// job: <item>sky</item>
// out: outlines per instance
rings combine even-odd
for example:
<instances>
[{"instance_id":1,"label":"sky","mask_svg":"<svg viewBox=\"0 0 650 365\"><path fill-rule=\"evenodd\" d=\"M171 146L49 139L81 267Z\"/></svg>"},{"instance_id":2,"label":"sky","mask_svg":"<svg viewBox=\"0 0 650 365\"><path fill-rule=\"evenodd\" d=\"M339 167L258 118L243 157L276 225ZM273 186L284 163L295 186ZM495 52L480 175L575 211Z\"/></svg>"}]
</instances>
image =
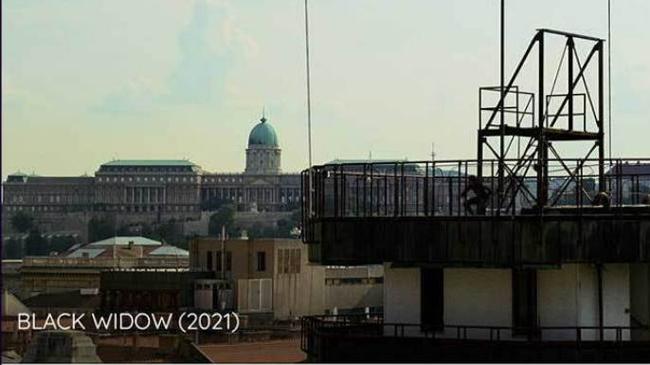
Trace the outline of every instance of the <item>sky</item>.
<instances>
[{"instance_id":1,"label":"sky","mask_svg":"<svg viewBox=\"0 0 650 365\"><path fill-rule=\"evenodd\" d=\"M244 169L247 135L264 111L279 135L284 171L293 172L307 168L307 147L304 0L2 0L2 178L17 171L56 176L75 176L94 173L100 164L114 159L172 159L187 158L211 172L238 172ZM312 103L312 129L314 164L323 163L336 158L361 158L429 160L434 142L437 159L474 158L476 142L478 86L499 84L499 0L309 0ZM650 115L650 29L647 25L650 0L612 0L612 93L613 155L618 156L649 156L648 125ZM537 28L551 28L607 38L607 0L506 0L506 74L510 74Z\"/></svg>"}]
</instances>

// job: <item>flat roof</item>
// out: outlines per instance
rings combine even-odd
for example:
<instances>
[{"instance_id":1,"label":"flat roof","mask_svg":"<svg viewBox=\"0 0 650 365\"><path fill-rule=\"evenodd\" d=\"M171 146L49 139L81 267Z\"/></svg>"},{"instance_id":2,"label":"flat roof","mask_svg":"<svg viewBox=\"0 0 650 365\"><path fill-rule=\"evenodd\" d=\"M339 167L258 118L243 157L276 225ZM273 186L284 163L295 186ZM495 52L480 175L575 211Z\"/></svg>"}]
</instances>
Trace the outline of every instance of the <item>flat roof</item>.
<instances>
[{"instance_id":1,"label":"flat roof","mask_svg":"<svg viewBox=\"0 0 650 365\"><path fill-rule=\"evenodd\" d=\"M162 246L162 242L156 241L145 237L139 236L114 236L116 237L109 238L102 240L90 243L85 247L108 246L127 246L131 243L137 246Z\"/></svg>"},{"instance_id":2,"label":"flat roof","mask_svg":"<svg viewBox=\"0 0 650 365\"><path fill-rule=\"evenodd\" d=\"M102 164L102 166L195 166L197 165L188 160L167 160L165 159L161 160L155 159L151 160L141 159L135 159L133 160L115 160Z\"/></svg>"}]
</instances>

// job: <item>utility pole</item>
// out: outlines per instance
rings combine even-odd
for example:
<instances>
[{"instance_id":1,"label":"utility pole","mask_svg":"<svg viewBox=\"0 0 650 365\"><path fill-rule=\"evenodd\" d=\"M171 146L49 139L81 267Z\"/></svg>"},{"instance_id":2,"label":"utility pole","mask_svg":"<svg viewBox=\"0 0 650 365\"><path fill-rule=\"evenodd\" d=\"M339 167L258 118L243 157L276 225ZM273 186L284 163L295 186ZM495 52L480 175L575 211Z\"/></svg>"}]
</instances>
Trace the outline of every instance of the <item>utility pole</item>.
<instances>
[{"instance_id":1,"label":"utility pole","mask_svg":"<svg viewBox=\"0 0 650 365\"><path fill-rule=\"evenodd\" d=\"M225 254L226 256L225 247L225 238L226 230L225 225L222 225L221 236L221 273L222 279L225 279Z\"/></svg>"}]
</instances>

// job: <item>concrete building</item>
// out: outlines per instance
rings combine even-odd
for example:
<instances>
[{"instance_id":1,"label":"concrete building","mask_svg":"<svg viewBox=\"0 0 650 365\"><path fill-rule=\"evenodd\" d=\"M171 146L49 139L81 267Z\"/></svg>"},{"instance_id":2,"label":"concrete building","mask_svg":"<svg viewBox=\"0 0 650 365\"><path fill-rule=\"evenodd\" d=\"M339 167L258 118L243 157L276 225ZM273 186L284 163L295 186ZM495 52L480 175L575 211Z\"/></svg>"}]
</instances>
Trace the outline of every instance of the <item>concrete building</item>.
<instances>
[{"instance_id":1,"label":"concrete building","mask_svg":"<svg viewBox=\"0 0 650 365\"><path fill-rule=\"evenodd\" d=\"M198 238L190 241L190 270L223 273L222 276L231 280L234 284L235 309L238 313L269 317L275 319L290 319L305 315L325 312L323 298L325 281L325 267L308 265L306 248L299 240L279 239L238 239L228 240L222 244L221 240L214 238ZM200 298L203 287L197 287L197 294Z\"/></svg>"},{"instance_id":2,"label":"concrete building","mask_svg":"<svg viewBox=\"0 0 650 365\"><path fill-rule=\"evenodd\" d=\"M216 238L196 238L190 242L190 271L213 272L218 276L232 280L234 292L234 308L237 312L254 317L267 317L275 319L295 319L303 315L330 313L336 311L341 313L364 312L366 307L380 310L383 284L382 267L327 267L308 263L308 247L299 240L291 239L231 239L224 242ZM218 307L212 300L212 288L204 286L202 282L197 282L195 303L208 309Z\"/></svg>"},{"instance_id":3,"label":"concrete building","mask_svg":"<svg viewBox=\"0 0 650 365\"><path fill-rule=\"evenodd\" d=\"M102 363L101 359L97 356L96 347L91 338L82 332L76 331L51 330L38 332L28 347L24 357L22 361L29 363Z\"/></svg>"},{"instance_id":4,"label":"concrete building","mask_svg":"<svg viewBox=\"0 0 650 365\"><path fill-rule=\"evenodd\" d=\"M35 217L42 232L65 229L78 231L85 238L85 227L89 219L96 215L107 215L115 217L118 222L133 223L154 223L174 219L182 221L200 219L201 211L210 210L224 202L231 202L241 211L290 211L299 207L300 195L300 174L281 172L281 151L277 134L265 117L251 130L246 151L246 166L243 173L215 173L204 171L197 165L187 160L115 160L102 164L93 176L69 177L46 177L19 173L11 174L3 184L3 232L11 232L10 218L17 212L26 212Z\"/></svg>"},{"instance_id":5,"label":"concrete building","mask_svg":"<svg viewBox=\"0 0 650 365\"><path fill-rule=\"evenodd\" d=\"M18 318L19 314L24 313L30 314L33 312L28 308L12 293L4 288L2 295L2 303L1 332L2 350L3 354L7 351L13 351L19 354L23 353L32 337L32 330L18 330Z\"/></svg>"},{"instance_id":6,"label":"concrete building","mask_svg":"<svg viewBox=\"0 0 650 365\"><path fill-rule=\"evenodd\" d=\"M627 187L612 190L611 200L616 207L563 205L545 207L542 219L538 210L524 207L507 214L490 207L484 215L473 215L463 212L460 197L452 193L440 202L434 189L439 179L446 182L451 177L407 176L377 172L373 177L397 186L393 195L376 196L371 178L353 188L334 190L337 182L353 180L359 173L344 165L324 165L312 173L320 181L312 195L312 215L304 221L311 262L327 265L383 264L383 317L357 326L351 317L342 325L343 317L306 317L303 348L315 361L431 361L476 361L488 359L500 361L557 361L563 359L641 359L648 355L650 327L649 283L650 207L628 198L643 192L643 183L649 176L645 171L621 174L610 173L605 183ZM466 185L462 175L451 182L450 187ZM330 171L349 171L347 177ZM332 330L333 326L343 326L341 331Z\"/></svg>"},{"instance_id":7,"label":"concrete building","mask_svg":"<svg viewBox=\"0 0 650 365\"><path fill-rule=\"evenodd\" d=\"M142 237L118 236L80 246L74 247L67 253L57 256L37 256L24 258L20 272L22 283L20 297L25 298L46 293L86 290L94 290L96 296L100 287L100 275L101 271L120 270L138 270L154 269L187 270L188 262L188 253L184 250Z\"/></svg>"}]
</instances>

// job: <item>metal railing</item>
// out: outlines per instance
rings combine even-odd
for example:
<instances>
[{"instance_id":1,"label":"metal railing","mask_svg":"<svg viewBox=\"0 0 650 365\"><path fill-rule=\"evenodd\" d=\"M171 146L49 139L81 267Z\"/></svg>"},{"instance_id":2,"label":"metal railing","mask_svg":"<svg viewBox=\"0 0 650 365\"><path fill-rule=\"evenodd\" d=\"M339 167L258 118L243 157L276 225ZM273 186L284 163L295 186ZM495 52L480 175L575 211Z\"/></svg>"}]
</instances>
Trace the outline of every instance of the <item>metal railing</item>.
<instances>
[{"instance_id":1,"label":"metal railing","mask_svg":"<svg viewBox=\"0 0 650 365\"><path fill-rule=\"evenodd\" d=\"M464 191L471 176L477 174L478 164L476 160L445 161L381 162L332 164L317 166L302 172L302 179L305 213L311 208L311 217L321 218L334 217L394 217L417 216L460 216L472 214L465 203ZM605 162L604 186L599 186L598 160L578 160L570 163L566 160L549 160L549 173L547 178L549 207L570 206L580 208L591 207L594 196L600 191L607 191L610 196L611 206L619 207L623 205L643 203L644 196L650 193L650 159L618 159ZM482 185L492 191L486 201L485 214L518 214L522 209L534 207L537 199L537 173L532 169L514 165L506 166L507 180L501 193L503 197L501 207L497 203L497 192L498 160L487 160L482 163ZM313 178L313 190L309 191L309 178Z\"/></svg>"},{"instance_id":2,"label":"metal railing","mask_svg":"<svg viewBox=\"0 0 650 365\"><path fill-rule=\"evenodd\" d=\"M22 268L57 267L100 268L122 269L147 268L180 268L189 267L189 259L186 257L162 257L158 258L154 257L123 257L111 258L55 257L42 257L36 256L32 257L28 256L23 259Z\"/></svg>"},{"instance_id":3,"label":"metal railing","mask_svg":"<svg viewBox=\"0 0 650 365\"><path fill-rule=\"evenodd\" d=\"M633 331L643 332L647 335L650 327L646 326L546 326L526 327L471 325L453 325L429 326L421 324L384 322L382 318L363 315L347 316L324 315L322 316L310 316L301 318L301 349L309 354L317 354L319 350L319 337L343 336L347 339L358 337L425 338L432 339L461 341L534 342L538 343L558 341L565 342L574 342L578 347L583 343L605 343L618 343L630 341Z\"/></svg>"}]
</instances>

